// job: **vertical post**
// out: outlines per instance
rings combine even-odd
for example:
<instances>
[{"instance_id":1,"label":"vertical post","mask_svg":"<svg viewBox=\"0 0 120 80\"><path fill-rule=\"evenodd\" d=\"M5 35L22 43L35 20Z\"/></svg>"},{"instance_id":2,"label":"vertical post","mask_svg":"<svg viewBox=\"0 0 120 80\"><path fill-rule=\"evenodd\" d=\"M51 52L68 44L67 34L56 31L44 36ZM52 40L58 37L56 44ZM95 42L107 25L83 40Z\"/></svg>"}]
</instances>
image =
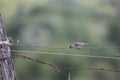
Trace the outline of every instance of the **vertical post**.
<instances>
[{"instance_id":1,"label":"vertical post","mask_svg":"<svg viewBox=\"0 0 120 80\"><path fill-rule=\"evenodd\" d=\"M1 17L1 13L0 15L0 80L16 80L15 71L14 70L14 66L13 62L12 55L10 52L10 46L9 48L10 44L9 46L9 41L6 34L5 29L3 25L2 18Z\"/></svg>"}]
</instances>

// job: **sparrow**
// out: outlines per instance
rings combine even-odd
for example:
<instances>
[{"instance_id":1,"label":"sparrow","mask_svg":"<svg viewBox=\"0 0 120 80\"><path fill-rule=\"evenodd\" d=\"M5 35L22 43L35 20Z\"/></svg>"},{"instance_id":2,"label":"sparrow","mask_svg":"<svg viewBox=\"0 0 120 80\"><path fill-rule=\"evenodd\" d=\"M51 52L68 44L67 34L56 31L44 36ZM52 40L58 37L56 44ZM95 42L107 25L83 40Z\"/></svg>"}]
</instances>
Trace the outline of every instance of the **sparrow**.
<instances>
[{"instance_id":1,"label":"sparrow","mask_svg":"<svg viewBox=\"0 0 120 80\"><path fill-rule=\"evenodd\" d=\"M72 48L79 49L83 46L88 44L89 43L80 42L76 42L71 44L70 44L69 48Z\"/></svg>"}]
</instances>

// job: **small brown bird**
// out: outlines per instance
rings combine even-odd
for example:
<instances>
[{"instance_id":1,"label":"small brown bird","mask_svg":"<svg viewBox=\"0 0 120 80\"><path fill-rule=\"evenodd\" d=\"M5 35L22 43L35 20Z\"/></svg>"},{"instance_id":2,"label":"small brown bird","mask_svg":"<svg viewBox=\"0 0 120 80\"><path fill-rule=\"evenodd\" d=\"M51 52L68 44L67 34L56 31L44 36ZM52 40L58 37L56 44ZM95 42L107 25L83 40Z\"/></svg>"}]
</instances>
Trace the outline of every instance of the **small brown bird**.
<instances>
[{"instance_id":1,"label":"small brown bird","mask_svg":"<svg viewBox=\"0 0 120 80\"><path fill-rule=\"evenodd\" d=\"M70 48L74 48L79 49L83 46L88 44L89 43L79 42L74 42L76 43L72 43L69 47Z\"/></svg>"}]
</instances>

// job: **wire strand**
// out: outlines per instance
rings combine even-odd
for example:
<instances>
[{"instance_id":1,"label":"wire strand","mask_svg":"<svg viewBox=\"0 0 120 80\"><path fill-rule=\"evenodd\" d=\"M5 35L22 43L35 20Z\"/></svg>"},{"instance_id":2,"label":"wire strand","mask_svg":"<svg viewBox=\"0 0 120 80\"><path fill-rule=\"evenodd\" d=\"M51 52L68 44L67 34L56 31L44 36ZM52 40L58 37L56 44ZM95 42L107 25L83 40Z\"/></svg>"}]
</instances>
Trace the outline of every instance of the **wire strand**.
<instances>
[{"instance_id":1,"label":"wire strand","mask_svg":"<svg viewBox=\"0 0 120 80\"><path fill-rule=\"evenodd\" d=\"M72 48L74 49L60 47L50 46L45 46L32 44L12 44L12 46L25 47L36 47L43 48L56 49L69 50L93 50L106 49L112 49L110 48L116 49L120 49L120 46L97 46L91 47L77 48Z\"/></svg>"},{"instance_id":2,"label":"wire strand","mask_svg":"<svg viewBox=\"0 0 120 80\"><path fill-rule=\"evenodd\" d=\"M92 70L97 71L105 71L116 72L120 72L120 70L116 70L118 69L114 70L116 69L108 69L99 67L93 68L87 68L79 67L75 68L74 66L74 68L70 67L72 68L68 67L64 67L58 66L59 69L70 70L89 70L94 71Z\"/></svg>"},{"instance_id":3,"label":"wire strand","mask_svg":"<svg viewBox=\"0 0 120 80\"><path fill-rule=\"evenodd\" d=\"M36 53L46 55L55 55L68 56L72 56L81 57L94 58L107 59L109 59L120 60L120 57L116 57L102 56L97 56L89 55L75 54L71 54L61 53L57 53L43 52L34 51L20 50L11 50L12 52L23 53Z\"/></svg>"},{"instance_id":4,"label":"wire strand","mask_svg":"<svg viewBox=\"0 0 120 80\"><path fill-rule=\"evenodd\" d=\"M27 59L41 64L45 64L54 68L59 72L60 72L60 68L59 70L58 66L54 65L56 64L49 63L45 61L38 59L34 59L30 57L22 55L18 55L14 54L13 57L19 57L17 58Z\"/></svg>"}]
</instances>

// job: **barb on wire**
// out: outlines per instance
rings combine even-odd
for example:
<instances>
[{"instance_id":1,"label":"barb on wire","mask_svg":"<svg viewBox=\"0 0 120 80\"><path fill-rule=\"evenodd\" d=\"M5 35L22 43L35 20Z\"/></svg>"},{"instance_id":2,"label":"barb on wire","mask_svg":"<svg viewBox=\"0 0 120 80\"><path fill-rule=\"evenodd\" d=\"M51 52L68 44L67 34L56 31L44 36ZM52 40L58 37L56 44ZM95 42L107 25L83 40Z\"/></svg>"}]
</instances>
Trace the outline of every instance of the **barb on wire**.
<instances>
[{"instance_id":1,"label":"barb on wire","mask_svg":"<svg viewBox=\"0 0 120 80\"><path fill-rule=\"evenodd\" d=\"M11 50L12 52L23 53L36 53L46 55L57 55L66 56L70 56L83 57L94 58L107 59L120 60L120 57L115 57L103 56L99 56L89 55L77 54L73 54L61 53L57 53L43 52L33 51L19 50Z\"/></svg>"},{"instance_id":2,"label":"barb on wire","mask_svg":"<svg viewBox=\"0 0 120 80\"><path fill-rule=\"evenodd\" d=\"M54 68L59 72L60 72L60 69L54 64L46 62L42 60L37 59L33 59L33 58L22 55L19 55L13 54L13 57L22 58L22 59L26 59L37 62L38 63L45 64Z\"/></svg>"},{"instance_id":3,"label":"barb on wire","mask_svg":"<svg viewBox=\"0 0 120 80\"><path fill-rule=\"evenodd\" d=\"M116 49L120 49L120 46L100 46L90 47L76 48L70 49L72 48L65 48L61 47L49 46L45 46L32 44L12 44L12 46L25 47L34 47L45 48L56 49L69 50L93 50L106 49L112 49L110 48Z\"/></svg>"}]
</instances>

